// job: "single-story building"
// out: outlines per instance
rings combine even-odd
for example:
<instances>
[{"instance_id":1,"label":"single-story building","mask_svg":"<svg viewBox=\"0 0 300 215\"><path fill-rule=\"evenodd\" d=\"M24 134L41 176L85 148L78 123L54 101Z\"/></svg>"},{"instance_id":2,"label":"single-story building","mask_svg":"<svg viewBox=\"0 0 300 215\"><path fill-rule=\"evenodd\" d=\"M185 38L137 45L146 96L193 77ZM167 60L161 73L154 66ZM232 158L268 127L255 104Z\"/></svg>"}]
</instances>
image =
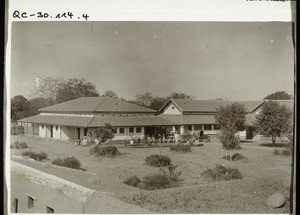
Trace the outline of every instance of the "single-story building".
<instances>
[{"instance_id":1,"label":"single-story building","mask_svg":"<svg viewBox=\"0 0 300 215\"><path fill-rule=\"evenodd\" d=\"M131 134L136 137L144 138L147 135L152 135L156 138L158 134L166 133L167 130L181 134L197 132L203 130L205 134L216 135L219 129L215 119L217 108L230 104L232 101L212 100L169 99L158 111L117 99L106 97L84 97L40 109L40 114L20 120L17 122L25 128L25 133L30 133L38 136L42 138L51 138L59 140L65 140L74 141L76 138L81 139L85 136L90 136L93 140L95 137L95 129L109 124L116 128L114 140L120 140L129 139ZM247 122L251 129L251 124L249 120L253 118L259 111L262 104L268 101L265 100L261 101L234 101L244 104L247 112ZM246 137L251 139L253 135L250 128L244 132Z\"/></svg>"}]
</instances>

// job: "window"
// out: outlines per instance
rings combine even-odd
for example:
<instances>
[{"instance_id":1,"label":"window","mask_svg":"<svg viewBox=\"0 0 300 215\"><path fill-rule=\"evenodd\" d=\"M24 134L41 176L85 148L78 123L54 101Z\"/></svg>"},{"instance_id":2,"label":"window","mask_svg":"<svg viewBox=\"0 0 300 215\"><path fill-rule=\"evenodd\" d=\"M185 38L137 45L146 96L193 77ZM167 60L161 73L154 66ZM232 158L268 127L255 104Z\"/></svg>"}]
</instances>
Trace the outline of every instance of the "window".
<instances>
[{"instance_id":1,"label":"window","mask_svg":"<svg viewBox=\"0 0 300 215\"><path fill-rule=\"evenodd\" d=\"M13 200L14 211L12 212L17 213L18 213L18 200L19 199L15 198Z\"/></svg>"},{"instance_id":2,"label":"window","mask_svg":"<svg viewBox=\"0 0 300 215\"><path fill-rule=\"evenodd\" d=\"M170 108L175 109L175 107L173 106Z\"/></svg>"},{"instance_id":3,"label":"window","mask_svg":"<svg viewBox=\"0 0 300 215\"><path fill-rule=\"evenodd\" d=\"M211 130L212 128L211 124L205 124L204 126L204 130Z\"/></svg>"},{"instance_id":4,"label":"window","mask_svg":"<svg viewBox=\"0 0 300 215\"><path fill-rule=\"evenodd\" d=\"M129 133L134 133L134 128L132 127L130 128L129 129Z\"/></svg>"},{"instance_id":5,"label":"window","mask_svg":"<svg viewBox=\"0 0 300 215\"><path fill-rule=\"evenodd\" d=\"M28 195L27 194L28 198L28 209L35 207L34 206L34 198Z\"/></svg>"},{"instance_id":6,"label":"window","mask_svg":"<svg viewBox=\"0 0 300 215\"><path fill-rule=\"evenodd\" d=\"M56 126L56 132L58 130L58 126Z\"/></svg>"},{"instance_id":7,"label":"window","mask_svg":"<svg viewBox=\"0 0 300 215\"><path fill-rule=\"evenodd\" d=\"M42 129L44 129L44 124L42 124Z\"/></svg>"},{"instance_id":8,"label":"window","mask_svg":"<svg viewBox=\"0 0 300 215\"><path fill-rule=\"evenodd\" d=\"M136 130L137 133L141 133L141 127L137 127Z\"/></svg>"},{"instance_id":9,"label":"window","mask_svg":"<svg viewBox=\"0 0 300 215\"><path fill-rule=\"evenodd\" d=\"M123 128L119 128L119 133L123 134L124 132L125 134L125 129Z\"/></svg>"},{"instance_id":10,"label":"window","mask_svg":"<svg viewBox=\"0 0 300 215\"><path fill-rule=\"evenodd\" d=\"M194 130L198 131L201 130L202 130L202 125L194 125Z\"/></svg>"},{"instance_id":11,"label":"window","mask_svg":"<svg viewBox=\"0 0 300 215\"><path fill-rule=\"evenodd\" d=\"M46 212L49 213L54 213L54 209L48 206L46 206Z\"/></svg>"}]
</instances>

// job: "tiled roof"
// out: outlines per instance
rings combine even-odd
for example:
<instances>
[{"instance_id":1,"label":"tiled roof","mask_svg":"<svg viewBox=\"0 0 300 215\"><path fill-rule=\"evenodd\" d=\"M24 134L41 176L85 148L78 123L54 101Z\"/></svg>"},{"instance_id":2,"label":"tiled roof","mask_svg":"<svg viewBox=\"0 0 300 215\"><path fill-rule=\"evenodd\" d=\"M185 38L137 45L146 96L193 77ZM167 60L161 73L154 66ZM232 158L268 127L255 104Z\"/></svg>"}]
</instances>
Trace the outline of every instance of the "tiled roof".
<instances>
[{"instance_id":1,"label":"tiled roof","mask_svg":"<svg viewBox=\"0 0 300 215\"><path fill-rule=\"evenodd\" d=\"M216 112L216 109L220 107L221 106L225 106L231 103L237 102L240 103L244 104L245 107L247 112L251 111L261 103L263 102L261 101L233 101L213 100L201 100L181 99L171 99L171 100L165 104L162 108L166 107L166 105L170 103L169 102L173 102L182 112Z\"/></svg>"},{"instance_id":2,"label":"tiled roof","mask_svg":"<svg viewBox=\"0 0 300 215\"><path fill-rule=\"evenodd\" d=\"M134 104L117 99L115 99L107 97L84 97L76 99L70 101L44 108L43 108L38 111L45 112L71 112L69 113L78 112L84 112L88 113L97 112L126 112L130 113L132 112L155 113L156 111L152 109L144 107Z\"/></svg>"},{"instance_id":3,"label":"tiled roof","mask_svg":"<svg viewBox=\"0 0 300 215\"><path fill-rule=\"evenodd\" d=\"M22 122L39 123L43 124L60 125L77 126L81 127L85 127L90 123L93 118L94 117L76 116L68 116L48 115L36 115L31 117L30 117L19 120L17 121Z\"/></svg>"}]
</instances>

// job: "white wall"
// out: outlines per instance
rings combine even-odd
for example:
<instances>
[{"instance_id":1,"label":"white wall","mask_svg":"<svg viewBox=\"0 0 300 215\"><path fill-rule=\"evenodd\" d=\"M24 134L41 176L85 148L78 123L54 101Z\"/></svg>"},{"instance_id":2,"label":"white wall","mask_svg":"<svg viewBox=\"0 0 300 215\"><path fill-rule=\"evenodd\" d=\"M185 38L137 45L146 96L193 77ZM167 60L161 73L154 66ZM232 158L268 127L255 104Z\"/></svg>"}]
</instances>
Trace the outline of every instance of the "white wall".
<instances>
[{"instance_id":1,"label":"white wall","mask_svg":"<svg viewBox=\"0 0 300 215\"><path fill-rule=\"evenodd\" d=\"M45 138L46 136L47 128L46 130L46 125L42 124L40 124L39 127L39 136ZM44 125L44 129L43 127Z\"/></svg>"},{"instance_id":2,"label":"white wall","mask_svg":"<svg viewBox=\"0 0 300 215\"><path fill-rule=\"evenodd\" d=\"M60 139L63 140L69 140L70 133L68 127L69 126L60 126Z\"/></svg>"},{"instance_id":3,"label":"white wall","mask_svg":"<svg viewBox=\"0 0 300 215\"><path fill-rule=\"evenodd\" d=\"M182 114L172 102L165 108L163 113L166 114Z\"/></svg>"},{"instance_id":4,"label":"white wall","mask_svg":"<svg viewBox=\"0 0 300 215\"><path fill-rule=\"evenodd\" d=\"M53 126L53 139L57 139L60 140L60 126L54 125Z\"/></svg>"}]
</instances>

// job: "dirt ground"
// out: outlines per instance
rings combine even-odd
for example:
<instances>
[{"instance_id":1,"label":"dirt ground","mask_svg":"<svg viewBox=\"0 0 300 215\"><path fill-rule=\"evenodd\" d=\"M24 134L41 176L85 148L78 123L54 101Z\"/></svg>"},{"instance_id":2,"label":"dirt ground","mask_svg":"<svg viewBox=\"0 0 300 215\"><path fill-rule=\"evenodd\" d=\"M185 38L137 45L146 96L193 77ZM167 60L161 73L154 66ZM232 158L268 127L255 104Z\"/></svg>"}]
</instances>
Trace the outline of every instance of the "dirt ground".
<instances>
[{"instance_id":1,"label":"dirt ground","mask_svg":"<svg viewBox=\"0 0 300 215\"><path fill-rule=\"evenodd\" d=\"M93 156L89 154L90 147L75 146L71 143L52 140L43 140L32 137L23 136L18 139L25 141L31 150L47 152L49 161L41 165L40 163L14 157L13 155L21 155L22 151L26 151L29 149L11 149L11 155L13 160L26 164L82 185L98 190L109 192L126 202L139 206L158 213L289 213L289 200L282 208L274 209L268 208L265 202L269 196L275 193L281 193L288 198L290 194L292 156L273 155L274 148L261 146L259 142L241 144L242 149L235 151L243 155L245 159L233 162L222 159L227 153L217 141L206 143L201 147L193 147L192 152L186 153L170 152L169 147L145 148L132 148L121 145L116 145L122 155L114 158ZM181 171L182 186L163 190L145 191L124 184L123 182L128 176L136 175L142 178L149 174L158 172L160 168L147 166L144 159L149 155L161 153L170 157L173 164L178 166L177 170ZM223 164L228 167L237 168L241 173L244 179L221 182L207 183L200 174L205 170ZM63 158L73 156L79 159L83 166L88 171L84 172L53 166L46 169L47 163L58 157ZM11 137L11 142L16 141L15 137Z\"/></svg>"}]
</instances>

